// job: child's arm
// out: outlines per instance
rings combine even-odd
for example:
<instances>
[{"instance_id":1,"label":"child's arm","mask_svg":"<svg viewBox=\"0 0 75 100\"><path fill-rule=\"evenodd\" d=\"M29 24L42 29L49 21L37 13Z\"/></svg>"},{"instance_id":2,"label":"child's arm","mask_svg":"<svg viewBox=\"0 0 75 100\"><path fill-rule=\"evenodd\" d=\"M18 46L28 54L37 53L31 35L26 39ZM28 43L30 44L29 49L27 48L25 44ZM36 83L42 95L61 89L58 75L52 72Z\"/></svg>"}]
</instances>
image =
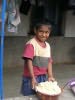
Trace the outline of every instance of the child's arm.
<instances>
[{"instance_id":1,"label":"child's arm","mask_svg":"<svg viewBox=\"0 0 75 100\"><path fill-rule=\"evenodd\" d=\"M22 58L25 59L25 62L28 67L31 79L31 83L33 89L36 83L37 83L35 78L34 73L32 61L34 56L34 48L32 44L26 44L24 50L24 52Z\"/></svg>"},{"instance_id":2,"label":"child's arm","mask_svg":"<svg viewBox=\"0 0 75 100\"><path fill-rule=\"evenodd\" d=\"M52 67L52 63L50 61L48 64L48 81L54 81L55 80L53 76Z\"/></svg>"},{"instance_id":3,"label":"child's arm","mask_svg":"<svg viewBox=\"0 0 75 100\"><path fill-rule=\"evenodd\" d=\"M35 78L33 69L32 60L30 59L25 60L27 61L27 64L29 71L31 79L31 83L33 90L34 88L37 83L37 82Z\"/></svg>"}]
</instances>

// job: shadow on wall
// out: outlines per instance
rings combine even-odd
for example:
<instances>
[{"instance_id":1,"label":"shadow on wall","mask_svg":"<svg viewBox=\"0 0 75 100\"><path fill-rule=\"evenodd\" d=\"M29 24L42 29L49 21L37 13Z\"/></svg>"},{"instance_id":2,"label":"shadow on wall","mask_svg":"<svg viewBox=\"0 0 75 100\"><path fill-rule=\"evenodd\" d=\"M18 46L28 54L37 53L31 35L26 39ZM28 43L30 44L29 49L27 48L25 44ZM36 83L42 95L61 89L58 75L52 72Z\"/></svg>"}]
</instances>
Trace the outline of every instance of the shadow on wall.
<instances>
[{"instance_id":1,"label":"shadow on wall","mask_svg":"<svg viewBox=\"0 0 75 100\"><path fill-rule=\"evenodd\" d=\"M75 46L69 49L71 50L67 53L69 53L70 61L71 63L75 63Z\"/></svg>"}]
</instances>

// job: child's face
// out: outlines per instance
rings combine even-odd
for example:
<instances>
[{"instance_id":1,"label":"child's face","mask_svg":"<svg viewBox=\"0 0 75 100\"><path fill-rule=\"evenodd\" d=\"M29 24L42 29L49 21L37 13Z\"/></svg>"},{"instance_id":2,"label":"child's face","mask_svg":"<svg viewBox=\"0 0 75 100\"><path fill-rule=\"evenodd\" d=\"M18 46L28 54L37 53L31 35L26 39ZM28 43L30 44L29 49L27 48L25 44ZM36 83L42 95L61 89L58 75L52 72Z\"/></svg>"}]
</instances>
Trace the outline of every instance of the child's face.
<instances>
[{"instance_id":1,"label":"child's face","mask_svg":"<svg viewBox=\"0 0 75 100\"><path fill-rule=\"evenodd\" d=\"M44 25L39 28L37 29L39 30L35 30L36 37L39 41L44 42L47 40L50 34L51 30L50 30L48 25Z\"/></svg>"}]
</instances>

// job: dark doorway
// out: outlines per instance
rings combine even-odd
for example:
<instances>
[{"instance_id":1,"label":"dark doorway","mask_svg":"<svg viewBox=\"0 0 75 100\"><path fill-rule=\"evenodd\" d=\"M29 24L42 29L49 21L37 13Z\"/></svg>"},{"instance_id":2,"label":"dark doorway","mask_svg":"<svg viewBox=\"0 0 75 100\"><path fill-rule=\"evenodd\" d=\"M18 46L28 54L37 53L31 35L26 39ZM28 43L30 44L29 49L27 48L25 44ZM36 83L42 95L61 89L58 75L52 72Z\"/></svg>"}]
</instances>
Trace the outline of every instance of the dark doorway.
<instances>
[{"instance_id":1,"label":"dark doorway","mask_svg":"<svg viewBox=\"0 0 75 100\"><path fill-rule=\"evenodd\" d=\"M33 26L39 21L43 19L47 19L52 25L53 26L53 30L51 36L62 36L63 35L62 30L62 24L63 14L67 7L67 4L68 0L62 0L64 1L59 0L55 1L56 0L41 0L41 1L45 3L41 6L38 5L38 2L39 0L36 0L36 5L32 6L31 13L31 21L30 19L31 23L30 21L31 25L30 24L31 30ZM32 33L33 35L33 32L29 32Z\"/></svg>"}]
</instances>

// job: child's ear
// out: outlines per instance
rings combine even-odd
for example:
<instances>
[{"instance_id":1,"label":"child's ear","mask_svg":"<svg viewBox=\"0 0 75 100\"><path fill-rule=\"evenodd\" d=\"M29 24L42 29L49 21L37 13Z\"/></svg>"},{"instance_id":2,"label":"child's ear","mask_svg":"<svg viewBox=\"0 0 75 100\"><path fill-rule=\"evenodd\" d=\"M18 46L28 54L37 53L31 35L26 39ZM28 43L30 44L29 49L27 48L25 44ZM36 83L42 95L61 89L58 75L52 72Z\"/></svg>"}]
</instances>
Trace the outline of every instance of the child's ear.
<instances>
[{"instance_id":1,"label":"child's ear","mask_svg":"<svg viewBox=\"0 0 75 100\"><path fill-rule=\"evenodd\" d=\"M34 28L34 33L36 33L36 28Z\"/></svg>"}]
</instances>

